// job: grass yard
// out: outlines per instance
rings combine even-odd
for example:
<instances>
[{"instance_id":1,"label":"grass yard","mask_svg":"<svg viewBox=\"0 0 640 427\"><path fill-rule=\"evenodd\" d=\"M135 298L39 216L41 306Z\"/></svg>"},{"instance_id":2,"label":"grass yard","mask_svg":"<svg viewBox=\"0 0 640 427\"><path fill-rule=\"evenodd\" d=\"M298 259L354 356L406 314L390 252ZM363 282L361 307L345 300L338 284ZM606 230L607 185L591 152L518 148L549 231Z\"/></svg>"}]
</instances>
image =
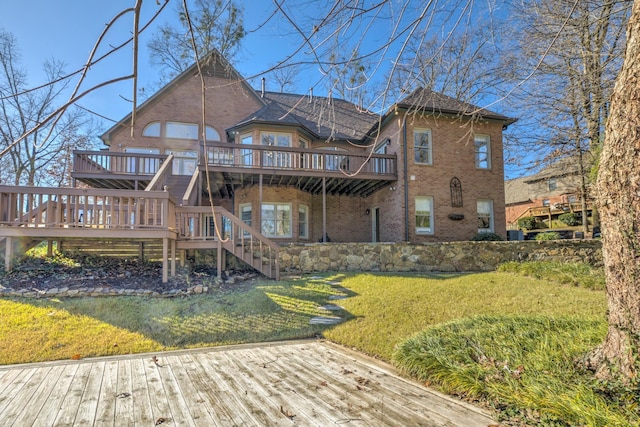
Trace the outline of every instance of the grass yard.
<instances>
[{"instance_id":1,"label":"grass yard","mask_svg":"<svg viewBox=\"0 0 640 427\"><path fill-rule=\"evenodd\" d=\"M113 355L206 346L312 337L323 332L327 326L310 325L309 319L324 313L317 308L326 303L329 295L336 292L328 285L320 281L300 281L277 282L268 281L239 285L232 291L222 291L212 294L170 299L161 298L117 297L48 299L0 299L0 364L10 364L106 355Z\"/></svg>"},{"instance_id":2,"label":"grass yard","mask_svg":"<svg viewBox=\"0 0 640 427\"><path fill-rule=\"evenodd\" d=\"M393 363L408 375L450 394L458 395L496 409L498 416L506 425L589 426L640 425L638 384L599 383L576 362L601 341L606 333L606 302L601 271L579 264L511 263L496 272L472 274L338 274L317 278L249 282L211 294L171 299L127 297L14 300L0 298L0 363L14 363L217 345L310 337L320 334L330 340ZM349 297L336 302L345 309L337 313L347 321L337 326L309 325L311 317L324 314L318 307L343 291ZM343 290L330 285L331 280L340 281Z\"/></svg>"}]
</instances>

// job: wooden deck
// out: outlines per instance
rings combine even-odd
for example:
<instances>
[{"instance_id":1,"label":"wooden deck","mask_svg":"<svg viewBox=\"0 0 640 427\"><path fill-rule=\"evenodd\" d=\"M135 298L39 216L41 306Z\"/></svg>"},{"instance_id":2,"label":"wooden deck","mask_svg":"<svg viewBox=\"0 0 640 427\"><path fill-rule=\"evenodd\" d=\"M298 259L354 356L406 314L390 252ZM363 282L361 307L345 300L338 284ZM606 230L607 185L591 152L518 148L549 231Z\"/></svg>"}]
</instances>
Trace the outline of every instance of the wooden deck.
<instances>
[{"instance_id":1,"label":"wooden deck","mask_svg":"<svg viewBox=\"0 0 640 427\"><path fill-rule=\"evenodd\" d=\"M331 425L378 426L487 426L495 423L486 413L470 405L439 394L396 375L390 367L332 344L320 341L299 341L256 345L248 345L158 353L156 362L151 354L20 365L0 366L0 425L7 426L253 426L327 426Z\"/></svg>"}]
</instances>

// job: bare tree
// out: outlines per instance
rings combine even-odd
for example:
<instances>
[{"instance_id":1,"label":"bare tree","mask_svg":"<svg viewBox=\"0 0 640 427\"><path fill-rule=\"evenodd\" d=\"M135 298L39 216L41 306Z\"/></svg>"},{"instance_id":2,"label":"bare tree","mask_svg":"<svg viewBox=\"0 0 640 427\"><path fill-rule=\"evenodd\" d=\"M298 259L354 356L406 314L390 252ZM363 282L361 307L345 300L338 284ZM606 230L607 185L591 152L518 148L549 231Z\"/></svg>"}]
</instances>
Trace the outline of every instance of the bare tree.
<instances>
[{"instance_id":1,"label":"bare tree","mask_svg":"<svg viewBox=\"0 0 640 427\"><path fill-rule=\"evenodd\" d=\"M638 350L640 346L640 219L640 168L638 168L640 153L640 63L640 2L635 2L627 31L627 43L624 64L616 82L611 101L610 115L606 128L606 135L601 157L597 182L598 202L603 230L603 247L608 303L608 332L602 345L591 355L590 364L601 378L618 374L629 380L638 377Z\"/></svg>"},{"instance_id":2,"label":"bare tree","mask_svg":"<svg viewBox=\"0 0 640 427\"><path fill-rule=\"evenodd\" d=\"M507 77L501 53L506 44L501 33L505 27L493 20L488 20L480 26L462 28L459 33L447 34L434 34L431 29L425 29L420 36L408 40L407 47L396 68L396 72L392 79L392 93L396 94L409 93L420 86L467 102L476 103L498 93L503 89Z\"/></svg>"},{"instance_id":3,"label":"bare tree","mask_svg":"<svg viewBox=\"0 0 640 427\"><path fill-rule=\"evenodd\" d=\"M609 100L615 76L621 65L624 43L624 25L628 18L630 0L523 0L514 10L517 24L522 30L520 34L512 62L519 65L513 70L516 80L525 79L525 74L516 72L519 68L526 73L532 69L536 70L527 83L520 88L508 102L512 105L517 105L528 110L521 127L523 133L519 140L521 153L537 153L537 156L521 156L526 161L532 161L544 165L566 157L575 159L580 179L578 191L581 199L584 231L588 232L587 211L587 201L589 194L588 177L595 153L602 142L604 125L608 115Z\"/></svg>"},{"instance_id":4,"label":"bare tree","mask_svg":"<svg viewBox=\"0 0 640 427\"><path fill-rule=\"evenodd\" d=\"M193 0L193 6L189 13L199 57L203 57L207 53L214 49L231 62L238 51L241 41L245 35L245 30L243 24L243 10L235 0ZM176 9L181 27L177 28L168 24L162 25L152 36L148 44L152 64L160 67L163 83L183 71L191 65L194 57L191 38L189 31L189 23L181 2Z\"/></svg>"},{"instance_id":5,"label":"bare tree","mask_svg":"<svg viewBox=\"0 0 640 427\"><path fill-rule=\"evenodd\" d=\"M28 91L27 72L20 67L20 55L15 37L6 31L0 31L0 148L11 147L7 156L2 158L0 177L3 182L11 182L16 185L32 185L49 182L60 170L52 167L61 152L68 152L74 148L83 148L90 145L91 133L94 128L90 119L81 110L73 110L62 120L41 125L56 107L66 87L64 82L46 85L36 91ZM44 69L48 82L58 81L63 74L63 65L55 60L49 60L44 62ZM33 128L38 128L17 144L13 142ZM58 184L69 183L62 177L56 177L53 181Z\"/></svg>"},{"instance_id":6,"label":"bare tree","mask_svg":"<svg viewBox=\"0 0 640 427\"><path fill-rule=\"evenodd\" d=\"M300 70L298 66L287 66L285 67L276 67L270 74L270 75L279 87L280 92L285 92L293 90L296 84L296 77L299 74Z\"/></svg>"}]
</instances>

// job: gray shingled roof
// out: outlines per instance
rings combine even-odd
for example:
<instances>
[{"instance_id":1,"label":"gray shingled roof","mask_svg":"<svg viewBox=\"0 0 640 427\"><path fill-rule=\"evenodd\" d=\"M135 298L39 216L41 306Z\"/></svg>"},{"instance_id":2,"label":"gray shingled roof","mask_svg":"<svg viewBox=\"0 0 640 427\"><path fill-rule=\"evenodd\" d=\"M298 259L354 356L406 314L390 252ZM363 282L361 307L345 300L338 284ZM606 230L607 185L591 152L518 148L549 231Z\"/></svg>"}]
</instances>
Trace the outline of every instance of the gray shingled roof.
<instances>
[{"instance_id":1,"label":"gray shingled roof","mask_svg":"<svg viewBox=\"0 0 640 427\"><path fill-rule=\"evenodd\" d=\"M474 105L425 88L418 88L405 98L397 103L398 108L405 108L415 110L425 110L431 112L436 112L452 114L473 114L485 118L505 121L507 125L513 123L517 120Z\"/></svg>"},{"instance_id":2,"label":"gray shingled roof","mask_svg":"<svg viewBox=\"0 0 640 427\"><path fill-rule=\"evenodd\" d=\"M318 138L330 140L335 139L342 140L361 141L366 137L368 132L375 124L379 120L379 116L373 113L359 109L356 105L344 100L305 95L265 92L263 99L267 105L238 123L234 128L254 123L266 123L301 126Z\"/></svg>"},{"instance_id":3,"label":"gray shingled roof","mask_svg":"<svg viewBox=\"0 0 640 427\"><path fill-rule=\"evenodd\" d=\"M579 160L575 157L567 157L558 160L544 168L534 175L526 177L526 182L530 183L556 177L562 177L562 176L579 174Z\"/></svg>"},{"instance_id":4,"label":"gray shingled roof","mask_svg":"<svg viewBox=\"0 0 640 427\"><path fill-rule=\"evenodd\" d=\"M523 178L518 178L506 181L505 184L505 203L506 205L522 203L530 201L529 190L529 185L527 182L527 177Z\"/></svg>"}]
</instances>

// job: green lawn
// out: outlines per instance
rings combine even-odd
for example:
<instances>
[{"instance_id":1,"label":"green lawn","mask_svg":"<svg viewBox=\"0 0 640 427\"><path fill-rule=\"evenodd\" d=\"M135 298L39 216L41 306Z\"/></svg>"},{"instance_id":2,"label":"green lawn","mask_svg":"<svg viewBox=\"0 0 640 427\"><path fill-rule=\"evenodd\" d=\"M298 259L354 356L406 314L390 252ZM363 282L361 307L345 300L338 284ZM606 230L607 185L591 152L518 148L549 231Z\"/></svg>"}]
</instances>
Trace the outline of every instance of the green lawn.
<instances>
[{"instance_id":1,"label":"green lawn","mask_svg":"<svg viewBox=\"0 0 640 427\"><path fill-rule=\"evenodd\" d=\"M0 299L0 364L20 363L94 356L124 354L183 348L312 337L322 333L327 327L309 324L310 318L324 313L317 308L326 303L329 294L336 293L328 284L319 281L306 280L281 282L266 281L236 286L233 290L226 290L211 294L169 299L161 298L121 297L42 299Z\"/></svg>"},{"instance_id":2,"label":"green lawn","mask_svg":"<svg viewBox=\"0 0 640 427\"><path fill-rule=\"evenodd\" d=\"M606 302L601 271L580 264L514 263L505 265L497 272L470 274L423 274L357 273L328 275L318 278L250 282L211 294L171 299L129 297L25 300L0 299L0 364L182 348L310 337L320 334L333 341L393 363L409 375L445 392L462 396L495 409L498 417L514 425L640 425L638 385L597 382L577 361L602 340L606 331ZM329 302L329 296L346 292L347 298L336 301L345 309L337 314L347 320L338 326L309 325L310 318L323 313L318 307ZM338 280L345 289L338 289L327 282Z\"/></svg>"}]
</instances>

